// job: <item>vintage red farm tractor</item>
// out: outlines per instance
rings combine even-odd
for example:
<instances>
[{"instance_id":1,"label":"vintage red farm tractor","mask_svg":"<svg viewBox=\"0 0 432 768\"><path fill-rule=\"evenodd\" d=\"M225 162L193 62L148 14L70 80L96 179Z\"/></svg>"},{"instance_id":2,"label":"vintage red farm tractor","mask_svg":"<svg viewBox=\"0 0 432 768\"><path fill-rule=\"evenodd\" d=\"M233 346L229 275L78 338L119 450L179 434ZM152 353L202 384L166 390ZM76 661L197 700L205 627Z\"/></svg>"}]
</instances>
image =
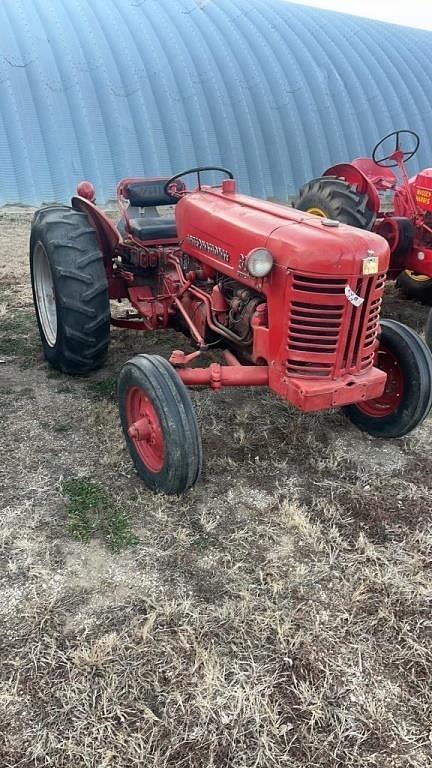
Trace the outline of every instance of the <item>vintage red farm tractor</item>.
<instances>
[{"instance_id":1,"label":"vintage red farm tractor","mask_svg":"<svg viewBox=\"0 0 432 768\"><path fill-rule=\"evenodd\" d=\"M386 239L390 247L390 266L388 274L408 297L432 304L432 168L426 169L409 179L404 164L415 155L420 145L420 138L414 131L400 130L395 131L381 139L373 150L371 158L360 157L349 163L337 164L326 170L322 176L307 183L303 186L294 204L296 208L321 216L333 218L356 227L375 231ZM388 192L394 199L390 211L382 211L380 196ZM399 177L394 173L393 168L398 169Z\"/></svg>"},{"instance_id":2,"label":"vintage red farm tractor","mask_svg":"<svg viewBox=\"0 0 432 768\"><path fill-rule=\"evenodd\" d=\"M303 411L316 411L341 406L355 425L377 437L401 437L415 428L428 415L432 399L432 356L423 341L410 329L394 321L380 321L380 309L389 259L389 244L380 236L237 193L233 173L221 168L196 168L168 179L125 179L118 184L118 201L123 217L116 227L94 203L94 188L87 181L80 184L70 206L47 206L37 211L32 225L30 251L32 281L37 317L45 356L52 365L67 373L83 374L102 365L109 344L110 325L147 331L172 328L185 332L198 349L194 352L173 351L169 362L157 355L138 354L121 369L118 384L119 411L126 441L138 473L151 489L180 494L197 481L202 463L201 439L187 386L266 386ZM204 172L221 172L225 177L217 187L202 183ZM111 317L109 300L120 300L128 307L123 314ZM214 360L206 367L194 367L200 355L214 350ZM197 187L188 191L182 177L197 173Z\"/></svg>"}]
</instances>

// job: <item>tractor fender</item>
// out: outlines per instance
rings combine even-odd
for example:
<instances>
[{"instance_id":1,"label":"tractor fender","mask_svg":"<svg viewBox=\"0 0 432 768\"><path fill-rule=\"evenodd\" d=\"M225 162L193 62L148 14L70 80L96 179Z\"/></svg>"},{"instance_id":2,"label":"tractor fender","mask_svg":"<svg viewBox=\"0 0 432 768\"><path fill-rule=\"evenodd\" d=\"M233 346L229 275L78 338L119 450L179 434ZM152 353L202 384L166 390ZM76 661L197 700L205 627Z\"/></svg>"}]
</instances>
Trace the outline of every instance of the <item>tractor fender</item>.
<instances>
[{"instance_id":1,"label":"tractor fender","mask_svg":"<svg viewBox=\"0 0 432 768\"><path fill-rule=\"evenodd\" d=\"M368 198L368 207L373 213L377 214L380 209L380 199L374 184L369 180L363 171L351 163L340 163L328 168L322 175L344 179L349 184L354 184L360 194L367 194Z\"/></svg>"},{"instance_id":2,"label":"tractor fender","mask_svg":"<svg viewBox=\"0 0 432 768\"><path fill-rule=\"evenodd\" d=\"M119 231L106 215L89 200L80 196L76 195L72 197L71 202L73 208L86 214L90 224L96 231L97 238L100 249L104 256L105 264L109 264L118 246L123 242Z\"/></svg>"}]
</instances>

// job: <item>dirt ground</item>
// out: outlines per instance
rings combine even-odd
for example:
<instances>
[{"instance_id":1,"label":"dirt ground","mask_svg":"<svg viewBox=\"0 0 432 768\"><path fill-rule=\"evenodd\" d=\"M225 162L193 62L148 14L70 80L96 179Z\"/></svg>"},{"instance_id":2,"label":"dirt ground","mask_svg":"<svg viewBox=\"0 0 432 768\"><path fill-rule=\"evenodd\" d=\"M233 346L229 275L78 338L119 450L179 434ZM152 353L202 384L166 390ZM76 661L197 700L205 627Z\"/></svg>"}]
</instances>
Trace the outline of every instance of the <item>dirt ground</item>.
<instances>
[{"instance_id":1,"label":"dirt ground","mask_svg":"<svg viewBox=\"0 0 432 768\"><path fill-rule=\"evenodd\" d=\"M86 379L67 378L51 372L42 358L32 306L27 257L31 210L7 207L0 211L0 768L42 768L187 768L428 768L432 757L432 638L431 419L406 440L377 442L360 433L338 412L304 417L266 391L251 390L193 393L203 435L205 466L201 483L181 500L151 495L136 477L120 432L114 385L121 365L136 352L188 348L179 336L145 336L115 329L106 368ZM384 313L422 330L426 309L402 300L390 285Z\"/></svg>"}]
</instances>

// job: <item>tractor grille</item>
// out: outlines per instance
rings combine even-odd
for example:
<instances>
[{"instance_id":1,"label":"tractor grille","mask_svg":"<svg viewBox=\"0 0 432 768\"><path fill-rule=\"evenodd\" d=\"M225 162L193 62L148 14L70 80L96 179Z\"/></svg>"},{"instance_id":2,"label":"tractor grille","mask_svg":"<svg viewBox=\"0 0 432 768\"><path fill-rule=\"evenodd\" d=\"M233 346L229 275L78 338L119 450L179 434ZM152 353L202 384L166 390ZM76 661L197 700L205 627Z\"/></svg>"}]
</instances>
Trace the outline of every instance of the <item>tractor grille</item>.
<instances>
[{"instance_id":1,"label":"tractor grille","mask_svg":"<svg viewBox=\"0 0 432 768\"><path fill-rule=\"evenodd\" d=\"M385 282L385 274L351 278L327 278L296 273L292 277L292 297L288 326L288 346L287 373L292 376L308 376L329 378L338 377L347 373L359 373L365 371L373 365L374 349L380 314L380 309ZM356 307L346 298L345 289L347 285L364 300L361 306Z\"/></svg>"}]
</instances>

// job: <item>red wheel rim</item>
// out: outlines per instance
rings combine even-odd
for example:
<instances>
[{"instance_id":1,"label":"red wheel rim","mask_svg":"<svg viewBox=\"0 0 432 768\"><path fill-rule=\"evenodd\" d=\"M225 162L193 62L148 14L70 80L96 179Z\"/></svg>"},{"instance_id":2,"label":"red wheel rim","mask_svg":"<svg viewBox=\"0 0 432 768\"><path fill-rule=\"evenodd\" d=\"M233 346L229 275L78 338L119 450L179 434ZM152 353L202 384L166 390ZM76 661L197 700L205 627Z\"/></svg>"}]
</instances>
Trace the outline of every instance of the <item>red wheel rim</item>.
<instances>
[{"instance_id":1,"label":"red wheel rim","mask_svg":"<svg viewBox=\"0 0 432 768\"><path fill-rule=\"evenodd\" d=\"M391 218L387 218L382 221L377 228L376 232L385 238L389 244L391 253L392 253L396 250L398 245L399 245L400 235L399 229L396 221Z\"/></svg>"},{"instance_id":2,"label":"red wheel rim","mask_svg":"<svg viewBox=\"0 0 432 768\"><path fill-rule=\"evenodd\" d=\"M163 466L165 458L164 436L158 416L151 401L139 387L133 387L127 391L126 404L126 417L128 434L141 461L151 472L156 473L160 472Z\"/></svg>"},{"instance_id":3,"label":"red wheel rim","mask_svg":"<svg viewBox=\"0 0 432 768\"><path fill-rule=\"evenodd\" d=\"M369 416L376 418L383 418L395 412L401 403L404 391L404 377L402 369L396 356L388 349L381 346L378 351L375 363L376 367L383 371L387 374L387 380L383 394L378 398L356 404L359 410Z\"/></svg>"}]
</instances>

